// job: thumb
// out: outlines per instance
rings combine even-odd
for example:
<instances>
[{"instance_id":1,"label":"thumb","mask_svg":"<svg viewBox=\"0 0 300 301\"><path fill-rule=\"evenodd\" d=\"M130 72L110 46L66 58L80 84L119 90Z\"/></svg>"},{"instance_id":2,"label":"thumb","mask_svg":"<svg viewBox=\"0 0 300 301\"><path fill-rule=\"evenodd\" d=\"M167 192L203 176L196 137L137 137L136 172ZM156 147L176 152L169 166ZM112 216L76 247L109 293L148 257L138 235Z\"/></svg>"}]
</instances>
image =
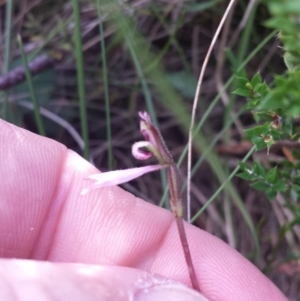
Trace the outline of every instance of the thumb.
<instances>
[{"instance_id":1,"label":"thumb","mask_svg":"<svg viewBox=\"0 0 300 301\"><path fill-rule=\"evenodd\" d=\"M161 300L209 301L199 293L188 288L181 284L165 278L161 276L136 269L123 267L88 265L84 264L56 263L26 260L9 259L2 259L0 262L0 281L1 285L0 294L0 300L13 301L21 301L44 300L56 301L67 300L77 301L81 300L88 301L110 300L119 301L148 301L153 300L157 301Z\"/></svg>"}]
</instances>

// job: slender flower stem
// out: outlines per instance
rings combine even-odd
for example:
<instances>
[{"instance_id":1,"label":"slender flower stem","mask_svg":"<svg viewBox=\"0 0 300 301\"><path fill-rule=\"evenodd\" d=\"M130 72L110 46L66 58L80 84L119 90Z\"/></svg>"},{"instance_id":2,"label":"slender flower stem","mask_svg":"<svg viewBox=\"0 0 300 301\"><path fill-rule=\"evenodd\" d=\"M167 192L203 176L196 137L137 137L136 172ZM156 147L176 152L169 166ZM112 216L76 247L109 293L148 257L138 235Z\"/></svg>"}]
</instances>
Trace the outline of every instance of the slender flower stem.
<instances>
[{"instance_id":1,"label":"slender flower stem","mask_svg":"<svg viewBox=\"0 0 300 301\"><path fill-rule=\"evenodd\" d=\"M192 285L195 290L200 291L199 285L197 279L193 264L189 247L187 239L182 216L183 216L182 201L181 192L182 182L179 174L179 170L174 162L167 168L167 175L168 183L170 194L170 203L172 212L175 218L178 231L184 254L189 273Z\"/></svg>"},{"instance_id":2,"label":"slender flower stem","mask_svg":"<svg viewBox=\"0 0 300 301\"><path fill-rule=\"evenodd\" d=\"M166 165L167 173L167 177L170 194L170 203L172 212L176 220L177 227L184 254L190 277L193 288L198 291L200 290L193 264L189 247L184 227L183 218L182 193L181 195L182 182L179 171L172 157L170 152L165 143L159 131L152 123L148 114L146 112L142 113L139 113L141 120L141 131L147 141L150 143L151 147L146 147L149 152L156 157L160 164Z\"/></svg>"},{"instance_id":3,"label":"slender flower stem","mask_svg":"<svg viewBox=\"0 0 300 301\"><path fill-rule=\"evenodd\" d=\"M185 259L188 269L190 277L192 284L192 286L195 290L200 291L200 288L197 279L195 271L193 264L189 247L187 239L186 234L184 227L183 219L178 217L176 217L176 222L179 235L184 253Z\"/></svg>"},{"instance_id":4,"label":"slender flower stem","mask_svg":"<svg viewBox=\"0 0 300 301\"><path fill-rule=\"evenodd\" d=\"M177 217L182 219L183 214L182 205L182 201L181 192L182 182L179 173L178 169L175 163L173 162L167 169L167 173L168 183L170 194L170 201L171 209L176 219Z\"/></svg>"},{"instance_id":5,"label":"slender flower stem","mask_svg":"<svg viewBox=\"0 0 300 301\"><path fill-rule=\"evenodd\" d=\"M149 145L144 144L145 148L157 159L162 166L166 166L168 183L170 194L170 203L172 212L175 218L184 254L190 277L192 285L194 289L199 291L199 286L193 264L184 227L183 220L183 211L181 191L182 186L182 182L178 168L173 159L171 154L162 137L159 131L153 124L147 112L139 112L140 120L140 129L145 138L149 143Z\"/></svg>"}]
</instances>

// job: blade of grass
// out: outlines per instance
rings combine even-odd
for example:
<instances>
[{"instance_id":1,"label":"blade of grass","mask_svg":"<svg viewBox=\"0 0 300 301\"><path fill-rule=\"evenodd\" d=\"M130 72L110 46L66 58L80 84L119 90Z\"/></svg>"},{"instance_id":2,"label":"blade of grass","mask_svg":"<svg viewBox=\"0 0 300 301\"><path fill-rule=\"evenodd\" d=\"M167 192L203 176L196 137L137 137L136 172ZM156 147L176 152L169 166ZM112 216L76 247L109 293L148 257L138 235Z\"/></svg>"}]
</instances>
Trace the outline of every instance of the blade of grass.
<instances>
[{"instance_id":1,"label":"blade of grass","mask_svg":"<svg viewBox=\"0 0 300 301\"><path fill-rule=\"evenodd\" d=\"M256 10L257 6L257 1L255 4L255 0L254 1L254 4L252 4L253 1L249 2L248 5L247 9L242 19L245 24L245 25L242 36L239 41L238 45L238 49L237 58L234 58L234 63L232 67L233 70L235 70L234 66L239 66L244 58L246 54L249 44L251 33L253 32L253 28ZM236 95L232 93L230 94L229 95L229 102L225 108L225 115L224 122L231 118L231 113L233 108L235 104L236 96ZM235 82L231 88L231 90L235 90L236 89ZM250 8L250 11L247 10Z\"/></svg>"},{"instance_id":2,"label":"blade of grass","mask_svg":"<svg viewBox=\"0 0 300 301\"><path fill-rule=\"evenodd\" d=\"M77 79L78 91L80 107L81 131L84 142L84 156L86 160L89 160L90 155L89 146L88 128L87 117L86 100L85 85L85 81L83 63L82 43L81 32L80 9L79 0L72 0L73 11L74 25L75 25L74 32L75 51L77 74Z\"/></svg>"},{"instance_id":3,"label":"blade of grass","mask_svg":"<svg viewBox=\"0 0 300 301\"><path fill-rule=\"evenodd\" d=\"M208 1L200 3L185 4L185 9L187 12L191 12L193 13L200 12L206 10L215 6L216 7L219 2L224 1L222 0L210 0L212 1Z\"/></svg>"},{"instance_id":4,"label":"blade of grass","mask_svg":"<svg viewBox=\"0 0 300 301\"><path fill-rule=\"evenodd\" d=\"M26 77L31 99L34 106L34 112L35 120L37 125L38 131L40 135L45 136L45 131L40 113L38 101L37 101L32 79L30 71L28 67L28 63L27 58L24 51L22 41L20 35L18 35L17 38L18 43L20 50L25 71Z\"/></svg>"},{"instance_id":5,"label":"blade of grass","mask_svg":"<svg viewBox=\"0 0 300 301\"><path fill-rule=\"evenodd\" d=\"M106 62L106 51L104 39L104 34L101 15L100 0L97 0L97 7L99 23L99 31L102 38L101 39L101 57L103 69L104 94L105 98L105 102L106 122L107 135L108 153L108 170L112 170L113 161L112 152L111 131L110 110L109 92L108 87L107 65Z\"/></svg>"},{"instance_id":6,"label":"blade of grass","mask_svg":"<svg viewBox=\"0 0 300 301\"><path fill-rule=\"evenodd\" d=\"M256 1L256 3L252 6L251 11L248 16L247 22L245 27L243 31L242 37L239 40L238 46L239 46L238 50L237 59L239 65L244 58L246 54L250 39L251 34L253 33L253 29L256 12L256 9L258 5L258 1Z\"/></svg>"},{"instance_id":7,"label":"blade of grass","mask_svg":"<svg viewBox=\"0 0 300 301\"><path fill-rule=\"evenodd\" d=\"M13 4L13 0L7 0L6 6L5 19L5 27L4 48L4 57L3 72L4 74L8 72L9 70L10 58L11 38L11 32L12 16ZM7 119L8 109L8 92L4 92L3 99L4 98L2 109L2 113L3 119Z\"/></svg>"},{"instance_id":8,"label":"blade of grass","mask_svg":"<svg viewBox=\"0 0 300 301\"><path fill-rule=\"evenodd\" d=\"M13 5L13 0L7 0L6 6L5 19L5 29L4 48L4 56L3 73L7 73L9 69L10 57L11 36L12 13Z\"/></svg>"},{"instance_id":9,"label":"blade of grass","mask_svg":"<svg viewBox=\"0 0 300 301\"><path fill-rule=\"evenodd\" d=\"M242 36L239 41L238 45L238 49L237 58L234 57L234 65L232 65L232 69L235 70L234 66L239 66L246 55L249 44L251 34L253 31L253 27L255 16L257 5L257 1L254 5L250 5L250 1L248 5L248 6L243 18L245 25ZM224 122L226 123L227 120L232 118L231 117L232 111L234 107L236 99L237 98L235 94L231 93L228 96L228 103L225 107ZM231 91L236 90L236 83L234 82L231 88ZM249 5L251 9L249 13L247 11L249 7ZM221 82L220 78L218 82L221 86ZM245 18L245 16L246 15L249 17Z\"/></svg>"}]
</instances>

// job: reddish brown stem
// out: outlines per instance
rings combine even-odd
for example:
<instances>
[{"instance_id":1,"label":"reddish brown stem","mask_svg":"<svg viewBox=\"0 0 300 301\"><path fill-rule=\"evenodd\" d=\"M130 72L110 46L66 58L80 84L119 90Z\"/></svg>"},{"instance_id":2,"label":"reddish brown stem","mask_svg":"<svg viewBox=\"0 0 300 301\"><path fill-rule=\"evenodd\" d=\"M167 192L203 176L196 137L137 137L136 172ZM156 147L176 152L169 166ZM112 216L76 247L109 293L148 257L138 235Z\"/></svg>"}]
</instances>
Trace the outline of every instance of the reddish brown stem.
<instances>
[{"instance_id":1,"label":"reddish brown stem","mask_svg":"<svg viewBox=\"0 0 300 301\"><path fill-rule=\"evenodd\" d=\"M180 238L182 246L184 253L185 258L189 273L192 284L193 289L200 291L200 288L197 279L192 260L188 243L184 227L183 219L179 217L177 217L176 220L176 222Z\"/></svg>"},{"instance_id":2,"label":"reddish brown stem","mask_svg":"<svg viewBox=\"0 0 300 301\"><path fill-rule=\"evenodd\" d=\"M141 119L140 127L145 139L151 143L152 147L148 149L157 159L162 166L167 166L167 175L168 183L170 194L170 203L172 212L176 220L177 227L189 273L192 285L195 290L200 291L193 264L184 227L182 216L183 216L182 201L181 194L182 182L180 176L179 171L172 157L170 152L165 144L161 135L157 128L152 124L150 117L147 112L140 112L139 115Z\"/></svg>"},{"instance_id":3,"label":"reddish brown stem","mask_svg":"<svg viewBox=\"0 0 300 301\"><path fill-rule=\"evenodd\" d=\"M195 290L200 291L199 286L193 264L189 247L184 227L182 215L183 214L182 210L181 187L181 181L178 169L175 163L172 163L167 169L167 174L168 182L170 193L170 202L171 208L176 220L177 227L183 250L190 277L192 285Z\"/></svg>"},{"instance_id":4,"label":"reddish brown stem","mask_svg":"<svg viewBox=\"0 0 300 301\"><path fill-rule=\"evenodd\" d=\"M30 71L31 75L35 75L44 71L52 68L63 59L63 54L60 53L62 57L55 57L44 54L36 57L36 58L29 62L28 66ZM0 90L7 90L25 81L26 79L25 71L24 66L18 66L7 73L3 75L0 76Z\"/></svg>"}]
</instances>

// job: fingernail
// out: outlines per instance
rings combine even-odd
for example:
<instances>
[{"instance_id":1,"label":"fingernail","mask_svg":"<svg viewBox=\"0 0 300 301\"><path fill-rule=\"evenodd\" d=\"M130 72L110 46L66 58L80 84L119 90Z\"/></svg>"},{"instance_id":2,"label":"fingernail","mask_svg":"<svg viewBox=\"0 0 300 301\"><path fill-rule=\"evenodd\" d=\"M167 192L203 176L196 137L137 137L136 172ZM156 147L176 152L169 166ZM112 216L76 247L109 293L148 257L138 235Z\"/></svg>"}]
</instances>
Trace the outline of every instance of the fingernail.
<instances>
[{"instance_id":1,"label":"fingernail","mask_svg":"<svg viewBox=\"0 0 300 301\"><path fill-rule=\"evenodd\" d=\"M154 286L147 288L141 289L136 292L134 296L134 301L154 301L152 300L158 301L162 300L183 301L210 301L208 299L198 292L197 292L182 285L170 283L168 284Z\"/></svg>"}]
</instances>

